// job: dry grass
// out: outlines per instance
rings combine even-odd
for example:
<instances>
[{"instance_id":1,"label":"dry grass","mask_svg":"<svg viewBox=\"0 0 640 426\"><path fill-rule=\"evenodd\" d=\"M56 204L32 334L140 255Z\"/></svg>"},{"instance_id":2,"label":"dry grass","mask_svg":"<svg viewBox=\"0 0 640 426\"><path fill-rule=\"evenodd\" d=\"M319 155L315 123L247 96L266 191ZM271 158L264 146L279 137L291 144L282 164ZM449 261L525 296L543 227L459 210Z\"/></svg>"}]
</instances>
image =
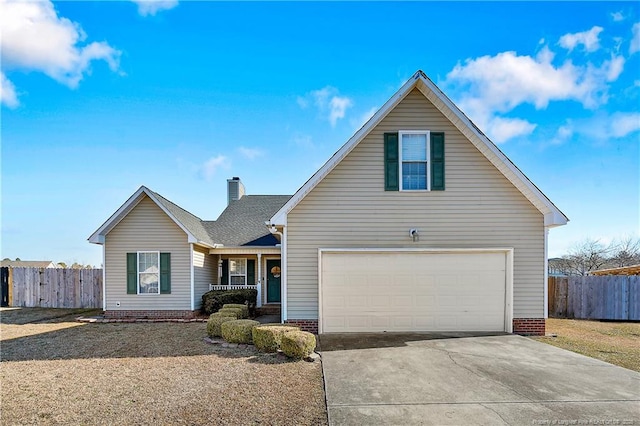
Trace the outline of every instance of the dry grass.
<instances>
[{"instance_id":1,"label":"dry grass","mask_svg":"<svg viewBox=\"0 0 640 426\"><path fill-rule=\"evenodd\" d=\"M3 310L0 328L2 342L0 370L2 406L1 424L126 424L130 425L165 424L191 425L210 424L239 425L253 424L314 425L327 423L320 363L292 362L278 355L258 353L252 346L243 349L232 349L204 343L206 323L135 323L81 324L73 321L74 316L23 324L7 321Z\"/></svg>"},{"instance_id":2,"label":"dry grass","mask_svg":"<svg viewBox=\"0 0 640 426\"><path fill-rule=\"evenodd\" d=\"M558 319L548 319L546 325L546 334L555 333L558 337L538 337L536 340L569 350L626 368L640 372L640 323L618 322L607 322L580 320Z\"/></svg>"}]
</instances>

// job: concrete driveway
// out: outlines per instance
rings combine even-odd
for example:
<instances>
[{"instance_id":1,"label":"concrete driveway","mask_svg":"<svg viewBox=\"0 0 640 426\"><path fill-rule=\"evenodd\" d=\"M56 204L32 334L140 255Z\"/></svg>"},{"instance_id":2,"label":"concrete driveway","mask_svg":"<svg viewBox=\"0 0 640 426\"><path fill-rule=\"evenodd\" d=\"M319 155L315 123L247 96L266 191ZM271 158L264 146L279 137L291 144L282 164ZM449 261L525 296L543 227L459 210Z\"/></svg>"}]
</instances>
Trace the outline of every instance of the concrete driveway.
<instances>
[{"instance_id":1,"label":"concrete driveway","mask_svg":"<svg viewBox=\"0 0 640 426\"><path fill-rule=\"evenodd\" d=\"M320 335L320 344L330 425L557 425L592 425L597 424L640 425L640 374L632 371L516 335L414 334L340 334Z\"/></svg>"}]
</instances>

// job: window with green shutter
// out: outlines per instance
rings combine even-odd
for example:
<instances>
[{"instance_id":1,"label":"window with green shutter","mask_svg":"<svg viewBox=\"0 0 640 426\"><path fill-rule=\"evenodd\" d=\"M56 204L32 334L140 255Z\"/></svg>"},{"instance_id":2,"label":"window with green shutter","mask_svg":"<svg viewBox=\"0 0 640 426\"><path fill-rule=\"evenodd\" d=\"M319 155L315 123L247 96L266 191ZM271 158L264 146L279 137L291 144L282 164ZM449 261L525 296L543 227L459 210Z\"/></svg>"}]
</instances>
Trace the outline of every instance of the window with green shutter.
<instances>
[{"instance_id":1,"label":"window with green shutter","mask_svg":"<svg viewBox=\"0 0 640 426\"><path fill-rule=\"evenodd\" d=\"M445 137L443 132L431 132L427 130L409 130L396 133L384 133L385 186L385 191L440 191L445 189Z\"/></svg>"},{"instance_id":2,"label":"window with green shutter","mask_svg":"<svg viewBox=\"0 0 640 426\"><path fill-rule=\"evenodd\" d=\"M170 253L162 253L155 251L142 251L134 253L127 253L126 257L127 271L127 294L155 295L160 294L171 294L171 270Z\"/></svg>"}]
</instances>

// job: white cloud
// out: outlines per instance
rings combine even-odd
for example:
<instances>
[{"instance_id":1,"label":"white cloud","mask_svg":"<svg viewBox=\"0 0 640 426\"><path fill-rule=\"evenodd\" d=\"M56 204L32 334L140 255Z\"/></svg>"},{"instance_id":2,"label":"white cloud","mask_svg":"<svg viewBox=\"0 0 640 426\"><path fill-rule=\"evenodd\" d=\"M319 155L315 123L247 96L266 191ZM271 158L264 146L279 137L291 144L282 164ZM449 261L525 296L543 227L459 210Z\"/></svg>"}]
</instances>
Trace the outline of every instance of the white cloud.
<instances>
[{"instance_id":1,"label":"white cloud","mask_svg":"<svg viewBox=\"0 0 640 426\"><path fill-rule=\"evenodd\" d=\"M622 21L626 18L625 17L621 11L617 11L619 12L614 12L610 14L610 15L613 20L613 21L618 22Z\"/></svg>"},{"instance_id":2,"label":"white cloud","mask_svg":"<svg viewBox=\"0 0 640 426\"><path fill-rule=\"evenodd\" d=\"M581 103L585 108L594 109L607 102L609 83L618 79L624 68L625 62L623 57L614 55L597 66L591 63L581 66L574 65L569 59L556 66L553 62L555 55L548 47L543 47L535 57L508 52L466 60L463 64L459 63L446 76L445 84L452 88L454 93L459 93L458 104L465 113L496 142L503 142L514 137L528 135L535 129L536 125L522 119L499 117L524 104L531 104L537 109L545 109L549 102L571 100Z\"/></svg>"},{"instance_id":3,"label":"white cloud","mask_svg":"<svg viewBox=\"0 0 640 426\"><path fill-rule=\"evenodd\" d=\"M0 72L0 103L5 105L10 108L16 108L19 104L19 103L15 89L15 87L12 82L8 80L3 72Z\"/></svg>"},{"instance_id":4,"label":"white cloud","mask_svg":"<svg viewBox=\"0 0 640 426\"><path fill-rule=\"evenodd\" d=\"M609 82L615 81L619 77L622 72L624 68L625 60L622 56L612 56L610 61L604 61L603 68L606 72L606 81Z\"/></svg>"},{"instance_id":5,"label":"white cloud","mask_svg":"<svg viewBox=\"0 0 640 426\"><path fill-rule=\"evenodd\" d=\"M216 173L218 169L223 168L227 169L231 166L228 158L222 155L218 155L218 156L210 158L199 167L199 173L201 177L207 181L210 181Z\"/></svg>"},{"instance_id":6,"label":"white cloud","mask_svg":"<svg viewBox=\"0 0 640 426\"><path fill-rule=\"evenodd\" d=\"M322 116L326 118L334 128L338 120L344 118L347 109L353 106L353 101L349 98L344 96L340 96L338 89L330 86L327 86L321 89L312 91L304 97L298 97L297 102L300 107L304 109L309 105L309 101L311 100Z\"/></svg>"},{"instance_id":7,"label":"white cloud","mask_svg":"<svg viewBox=\"0 0 640 426\"><path fill-rule=\"evenodd\" d=\"M611 136L618 138L624 137L640 130L640 113L633 112L635 113L616 113L612 118L610 128L610 132Z\"/></svg>"},{"instance_id":8,"label":"white cloud","mask_svg":"<svg viewBox=\"0 0 640 426\"><path fill-rule=\"evenodd\" d=\"M617 112L610 115L603 112L592 117L579 120L567 120L565 125L561 126L558 130L555 137L550 142L554 144L559 144L565 142L575 135L579 135L579 140L605 143L612 139L621 139L640 131L640 113L636 112Z\"/></svg>"},{"instance_id":9,"label":"white cloud","mask_svg":"<svg viewBox=\"0 0 640 426\"><path fill-rule=\"evenodd\" d=\"M603 31L603 27L595 26L590 29L591 30L575 33L569 33L562 36L559 41L559 45L571 51L572 50L579 45L583 45L586 52L595 52L600 47L599 42L599 34Z\"/></svg>"},{"instance_id":10,"label":"white cloud","mask_svg":"<svg viewBox=\"0 0 640 426\"><path fill-rule=\"evenodd\" d=\"M520 136L526 136L532 133L536 126L536 125L522 119L514 118L491 117L486 124L486 132L491 135L492 140L497 143L503 143L510 139Z\"/></svg>"},{"instance_id":11,"label":"white cloud","mask_svg":"<svg viewBox=\"0 0 640 426\"><path fill-rule=\"evenodd\" d=\"M152 16L156 15L159 11L172 9L178 5L178 0L130 0L138 5L138 11L141 16Z\"/></svg>"},{"instance_id":12,"label":"white cloud","mask_svg":"<svg viewBox=\"0 0 640 426\"><path fill-rule=\"evenodd\" d=\"M105 61L114 72L118 69L120 52L105 42L94 42L81 46L87 37L79 24L58 15L50 0L29 2L0 2L0 27L2 31L1 45L3 68L42 72L55 80L72 88L77 87L84 74L90 72L90 66L93 61L100 60Z\"/></svg>"},{"instance_id":13,"label":"white cloud","mask_svg":"<svg viewBox=\"0 0 640 426\"><path fill-rule=\"evenodd\" d=\"M631 54L635 53L639 51L640 51L640 22L636 23L632 26L632 38L630 43L629 52Z\"/></svg>"},{"instance_id":14,"label":"white cloud","mask_svg":"<svg viewBox=\"0 0 640 426\"><path fill-rule=\"evenodd\" d=\"M551 140L551 144L556 145L562 144L571 138L574 134L574 129L573 124L571 120L567 120L566 124L565 124L558 128L555 136Z\"/></svg>"},{"instance_id":15,"label":"white cloud","mask_svg":"<svg viewBox=\"0 0 640 426\"><path fill-rule=\"evenodd\" d=\"M241 155L249 160L253 160L264 155L264 153L262 150L255 148L249 148L242 146L238 148L238 150Z\"/></svg>"},{"instance_id":16,"label":"white cloud","mask_svg":"<svg viewBox=\"0 0 640 426\"><path fill-rule=\"evenodd\" d=\"M341 97L335 96L330 99L329 105L329 120L332 126L335 126L338 119L344 118L345 114L347 108L352 107L353 103L350 99L346 97Z\"/></svg>"}]
</instances>

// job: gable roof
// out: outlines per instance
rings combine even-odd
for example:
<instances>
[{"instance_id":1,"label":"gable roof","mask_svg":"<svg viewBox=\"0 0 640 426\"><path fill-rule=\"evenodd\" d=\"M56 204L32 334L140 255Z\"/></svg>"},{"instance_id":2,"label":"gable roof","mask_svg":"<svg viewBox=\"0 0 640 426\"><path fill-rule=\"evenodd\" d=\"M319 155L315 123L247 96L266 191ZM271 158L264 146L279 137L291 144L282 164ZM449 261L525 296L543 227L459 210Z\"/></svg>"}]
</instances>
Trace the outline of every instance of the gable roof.
<instances>
[{"instance_id":1,"label":"gable roof","mask_svg":"<svg viewBox=\"0 0 640 426\"><path fill-rule=\"evenodd\" d=\"M209 235L205 229L201 219L144 186L141 186L104 224L89 237L89 242L100 244L104 244L104 236L110 231L146 196L152 200L157 206L187 234L189 243L194 243L212 247L214 244Z\"/></svg>"},{"instance_id":2,"label":"gable roof","mask_svg":"<svg viewBox=\"0 0 640 426\"><path fill-rule=\"evenodd\" d=\"M5 267L21 267L38 268L42 268L55 267L52 261L34 261L2 260L0 266Z\"/></svg>"},{"instance_id":3,"label":"gable roof","mask_svg":"<svg viewBox=\"0 0 640 426\"><path fill-rule=\"evenodd\" d=\"M188 242L214 248L221 245L229 247L248 246L273 246L279 243L275 236L270 233L265 224L272 215L286 203L291 195L250 195L231 202L216 221L204 221L181 207L148 188L141 186L102 226L88 238L91 243L104 244L105 236L146 196L150 199L175 223L187 234Z\"/></svg>"},{"instance_id":4,"label":"gable roof","mask_svg":"<svg viewBox=\"0 0 640 426\"><path fill-rule=\"evenodd\" d=\"M217 244L221 244L227 247L236 247L248 245L255 246L273 246L279 243L275 236L271 234L264 223L290 199L291 195L246 195L239 199L231 202L216 221L204 222L205 228Z\"/></svg>"},{"instance_id":5,"label":"gable roof","mask_svg":"<svg viewBox=\"0 0 640 426\"><path fill-rule=\"evenodd\" d=\"M335 154L272 216L270 220L270 225L286 225L287 214L326 176L410 93L413 89L417 89L469 140L544 216L544 226L549 227L565 225L569 220L506 156L422 71L418 70Z\"/></svg>"}]
</instances>

